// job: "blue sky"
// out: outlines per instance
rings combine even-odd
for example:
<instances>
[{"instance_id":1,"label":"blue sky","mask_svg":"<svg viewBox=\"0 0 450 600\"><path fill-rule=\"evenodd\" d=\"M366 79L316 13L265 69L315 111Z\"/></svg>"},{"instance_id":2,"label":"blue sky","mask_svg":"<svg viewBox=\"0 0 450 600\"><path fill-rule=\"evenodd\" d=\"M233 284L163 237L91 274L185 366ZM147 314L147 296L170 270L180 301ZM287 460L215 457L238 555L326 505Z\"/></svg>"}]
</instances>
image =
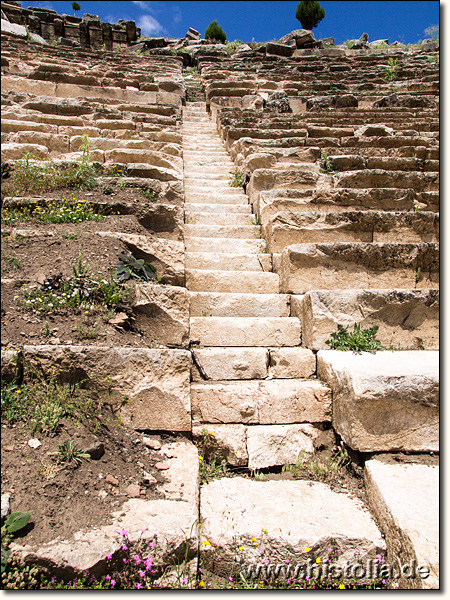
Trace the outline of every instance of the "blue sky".
<instances>
[{"instance_id":1,"label":"blue sky","mask_svg":"<svg viewBox=\"0 0 450 600\"><path fill-rule=\"evenodd\" d=\"M237 39L244 41L267 41L277 39L294 29L301 27L294 14L299 1L89 1L77 0L81 7L78 15L85 13L98 14L102 20L115 23L118 19L133 20L142 28L142 34L150 36L183 37L190 26L198 29L204 36L205 28L216 18L226 34L228 42ZM327 15L314 31L316 39L334 36L336 43L359 37L364 32L369 33L369 41L386 38L391 42L397 40L403 43L416 43L425 37L424 31L427 27L439 24L439 1L396 1L392 0L370 1L333 1L320 1ZM58 13L73 14L70 1L46 1L22 1L22 7L38 6L55 9Z\"/></svg>"}]
</instances>

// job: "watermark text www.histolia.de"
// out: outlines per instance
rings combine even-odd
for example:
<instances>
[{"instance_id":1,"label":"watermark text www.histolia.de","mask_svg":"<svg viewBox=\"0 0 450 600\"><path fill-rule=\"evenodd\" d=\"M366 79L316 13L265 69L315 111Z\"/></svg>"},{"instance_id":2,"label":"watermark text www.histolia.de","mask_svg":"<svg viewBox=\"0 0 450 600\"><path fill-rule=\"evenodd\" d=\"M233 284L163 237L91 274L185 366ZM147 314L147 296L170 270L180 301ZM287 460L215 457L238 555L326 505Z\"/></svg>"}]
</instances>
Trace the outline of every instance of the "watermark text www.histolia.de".
<instances>
[{"instance_id":1,"label":"watermark text www.histolia.de","mask_svg":"<svg viewBox=\"0 0 450 600\"><path fill-rule=\"evenodd\" d=\"M242 565L241 571L246 578L284 578L292 580L299 579L307 580L318 579L341 579L341 578L354 580L373 579L426 579L430 574L430 567L423 565L418 566L415 558L403 564L399 560L397 565L392 565L385 562L381 563L378 559L367 559L364 563L360 562L352 563L348 561L342 564L333 562L331 564L325 563L318 564L309 558L304 564L271 564L259 563L251 565Z\"/></svg>"}]
</instances>

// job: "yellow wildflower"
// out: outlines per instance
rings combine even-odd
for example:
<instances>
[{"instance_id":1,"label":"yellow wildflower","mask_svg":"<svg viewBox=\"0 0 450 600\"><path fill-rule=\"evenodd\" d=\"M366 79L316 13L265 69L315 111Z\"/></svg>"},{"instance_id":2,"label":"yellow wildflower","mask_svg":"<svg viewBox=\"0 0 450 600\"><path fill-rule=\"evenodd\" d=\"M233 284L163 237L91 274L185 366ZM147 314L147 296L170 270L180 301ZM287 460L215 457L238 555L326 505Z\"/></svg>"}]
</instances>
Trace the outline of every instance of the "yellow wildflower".
<instances>
[{"instance_id":1,"label":"yellow wildflower","mask_svg":"<svg viewBox=\"0 0 450 600\"><path fill-rule=\"evenodd\" d=\"M339 589L345 589L345 586L342 582L339 586Z\"/></svg>"},{"instance_id":2,"label":"yellow wildflower","mask_svg":"<svg viewBox=\"0 0 450 600\"><path fill-rule=\"evenodd\" d=\"M198 583L199 587L203 588L205 585L204 581L202 580Z\"/></svg>"},{"instance_id":3,"label":"yellow wildflower","mask_svg":"<svg viewBox=\"0 0 450 600\"><path fill-rule=\"evenodd\" d=\"M210 546L210 542L207 540L205 540L204 543L205 546Z\"/></svg>"},{"instance_id":4,"label":"yellow wildflower","mask_svg":"<svg viewBox=\"0 0 450 600\"><path fill-rule=\"evenodd\" d=\"M310 548L309 547L305 547L304 552L309 552L310 550Z\"/></svg>"},{"instance_id":5,"label":"yellow wildflower","mask_svg":"<svg viewBox=\"0 0 450 600\"><path fill-rule=\"evenodd\" d=\"M267 534L268 532L268 530L264 528L262 530L263 533Z\"/></svg>"},{"instance_id":6,"label":"yellow wildflower","mask_svg":"<svg viewBox=\"0 0 450 600\"><path fill-rule=\"evenodd\" d=\"M319 557L320 558L316 558L316 562L318 565L321 561L321 558Z\"/></svg>"}]
</instances>

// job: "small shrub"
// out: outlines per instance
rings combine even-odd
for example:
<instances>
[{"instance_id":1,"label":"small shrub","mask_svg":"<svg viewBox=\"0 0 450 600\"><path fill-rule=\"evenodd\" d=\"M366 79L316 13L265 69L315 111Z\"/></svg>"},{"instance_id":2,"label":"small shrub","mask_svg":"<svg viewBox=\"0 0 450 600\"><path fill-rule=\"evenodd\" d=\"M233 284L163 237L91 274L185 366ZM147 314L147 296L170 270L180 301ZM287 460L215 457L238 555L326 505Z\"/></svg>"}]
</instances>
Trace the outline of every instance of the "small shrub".
<instances>
[{"instance_id":1,"label":"small shrub","mask_svg":"<svg viewBox=\"0 0 450 600\"><path fill-rule=\"evenodd\" d=\"M397 68L398 59L394 59L393 57L389 57L388 60L388 64L386 68L385 73L381 76L388 81L393 81L397 79L398 73L398 66Z\"/></svg>"},{"instance_id":2,"label":"small shrub","mask_svg":"<svg viewBox=\"0 0 450 600\"><path fill-rule=\"evenodd\" d=\"M57 451L51 454L56 455L58 463L65 463L69 464L73 463L75 468L81 465L83 459L89 459L91 458L89 454L85 453L79 448L75 444L73 441L69 440L62 443L64 444L57 445Z\"/></svg>"},{"instance_id":3,"label":"small shrub","mask_svg":"<svg viewBox=\"0 0 450 600\"><path fill-rule=\"evenodd\" d=\"M363 330L360 324L355 323L353 331L350 332L340 324L338 326L338 331L331 334L331 338L325 342L332 350L350 351L350 350L356 353L360 353L364 351L373 353L379 350L385 350L380 341L375 338L379 328L380 327L376 326Z\"/></svg>"},{"instance_id":4,"label":"small shrub","mask_svg":"<svg viewBox=\"0 0 450 600\"><path fill-rule=\"evenodd\" d=\"M425 35L429 38L433 39L434 40L439 40L439 25L431 25L424 30Z\"/></svg>"},{"instance_id":5,"label":"small shrub","mask_svg":"<svg viewBox=\"0 0 450 600\"><path fill-rule=\"evenodd\" d=\"M146 82L150 83L154 83L155 79L154 81L154 76L151 74L150 74L146 76Z\"/></svg>"},{"instance_id":6,"label":"small shrub","mask_svg":"<svg viewBox=\"0 0 450 600\"><path fill-rule=\"evenodd\" d=\"M158 198L158 195L153 190L149 189L141 189L140 192L143 197L152 202L157 202Z\"/></svg>"},{"instance_id":7,"label":"small shrub","mask_svg":"<svg viewBox=\"0 0 450 600\"><path fill-rule=\"evenodd\" d=\"M137 259L132 255L128 256L122 253L118 255L119 261L117 265L116 264L115 277L120 281L125 281L133 277L149 281L153 279L160 281L161 277L158 277L156 267L142 259Z\"/></svg>"},{"instance_id":8,"label":"small shrub","mask_svg":"<svg viewBox=\"0 0 450 600\"><path fill-rule=\"evenodd\" d=\"M207 28L205 32L205 39L210 40L214 40L225 44L227 38L226 34L218 24L217 20L214 20Z\"/></svg>"},{"instance_id":9,"label":"small shrub","mask_svg":"<svg viewBox=\"0 0 450 600\"><path fill-rule=\"evenodd\" d=\"M245 181L244 173L242 169L236 168L232 171L229 172L232 176L232 177L230 181L230 186L233 187L237 188L242 187Z\"/></svg>"},{"instance_id":10,"label":"small shrub","mask_svg":"<svg viewBox=\"0 0 450 600\"><path fill-rule=\"evenodd\" d=\"M107 309L113 309L120 308L123 303L129 302L130 291L122 287L119 282L113 279L94 279L88 276L89 265L83 265L79 254L78 264L73 266L74 277L66 278L59 274L49 278L40 286L34 285L27 291L23 292L23 298L15 297L19 304L30 310L41 313L57 313L78 312L82 310L103 311Z\"/></svg>"},{"instance_id":11,"label":"small shrub","mask_svg":"<svg viewBox=\"0 0 450 600\"><path fill-rule=\"evenodd\" d=\"M239 40L234 40L233 42L229 42L228 41L226 50L228 54L232 55L233 54L237 51L239 47L243 45L243 42Z\"/></svg>"}]
</instances>

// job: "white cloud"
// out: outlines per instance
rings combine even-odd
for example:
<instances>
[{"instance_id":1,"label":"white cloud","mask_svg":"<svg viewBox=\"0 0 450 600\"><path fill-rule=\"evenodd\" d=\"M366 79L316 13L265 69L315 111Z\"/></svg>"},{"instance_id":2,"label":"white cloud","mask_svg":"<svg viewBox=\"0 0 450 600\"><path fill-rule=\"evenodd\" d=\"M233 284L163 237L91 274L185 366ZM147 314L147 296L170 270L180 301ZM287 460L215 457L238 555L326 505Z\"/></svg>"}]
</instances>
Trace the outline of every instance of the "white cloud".
<instances>
[{"instance_id":1,"label":"white cloud","mask_svg":"<svg viewBox=\"0 0 450 600\"><path fill-rule=\"evenodd\" d=\"M178 6L174 6L173 9L174 16L173 17L173 23L176 24L180 23L183 19L182 14L179 7Z\"/></svg>"},{"instance_id":2,"label":"white cloud","mask_svg":"<svg viewBox=\"0 0 450 600\"><path fill-rule=\"evenodd\" d=\"M144 1L136 0L132 0L133 3L138 6L143 10L148 10L149 8L148 3Z\"/></svg>"},{"instance_id":3,"label":"white cloud","mask_svg":"<svg viewBox=\"0 0 450 600\"><path fill-rule=\"evenodd\" d=\"M136 24L141 30L143 35L147 35L149 36L162 33L165 31L164 27L153 17L150 15L144 15L140 17Z\"/></svg>"}]
</instances>

